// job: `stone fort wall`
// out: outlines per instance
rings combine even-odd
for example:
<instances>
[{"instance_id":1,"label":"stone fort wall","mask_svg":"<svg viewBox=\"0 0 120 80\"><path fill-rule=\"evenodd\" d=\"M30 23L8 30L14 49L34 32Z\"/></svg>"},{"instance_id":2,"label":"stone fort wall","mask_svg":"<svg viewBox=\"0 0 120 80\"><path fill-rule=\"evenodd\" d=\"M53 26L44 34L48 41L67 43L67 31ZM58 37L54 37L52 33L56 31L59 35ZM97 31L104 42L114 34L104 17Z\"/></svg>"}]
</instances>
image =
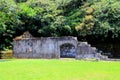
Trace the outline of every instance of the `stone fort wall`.
<instances>
[{"instance_id":1,"label":"stone fort wall","mask_svg":"<svg viewBox=\"0 0 120 80\"><path fill-rule=\"evenodd\" d=\"M47 59L52 58L60 58L60 46L62 46L64 44L71 44L75 47L75 51L77 47L77 39L74 37L59 37L61 38L57 37L45 37L47 38L43 37L45 38L31 38L25 39L27 38L15 41L14 42L13 53L14 51L14 57L19 58L49 58Z\"/></svg>"},{"instance_id":2,"label":"stone fort wall","mask_svg":"<svg viewBox=\"0 0 120 80\"><path fill-rule=\"evenodd\" d=\"M32 35L28 33L30 32L25 32L24 35L15 38L13 44L13 54L15 58L42 58L49 59L54 58L58 59L62 57L67 57L65 56L73 57L77 59L95 59L93 58L98 59L107 59L107 57L102 55L100 54L102 53L98 53L96 48L95 47L91 47L87 42L78 42L77 38L75 37L68 36L66 37L46 37L36 38L32 37ZM20 38L21 37L23 38Z\"/></svg>"}]
</instances>

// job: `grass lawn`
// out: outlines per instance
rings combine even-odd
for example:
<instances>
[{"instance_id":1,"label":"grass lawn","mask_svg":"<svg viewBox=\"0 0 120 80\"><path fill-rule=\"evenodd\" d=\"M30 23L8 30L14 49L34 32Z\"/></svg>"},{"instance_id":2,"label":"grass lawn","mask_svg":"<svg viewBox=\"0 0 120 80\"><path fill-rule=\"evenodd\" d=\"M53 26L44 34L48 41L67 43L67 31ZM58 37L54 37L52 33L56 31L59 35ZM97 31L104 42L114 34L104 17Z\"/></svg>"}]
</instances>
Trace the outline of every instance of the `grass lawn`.
<instances>
[{"instance_id":1,"label":"grass lawn","mask_svg":"<svg viewBox=\"0 0 120 80\"><path fill-rule=\"evenodd\" d=\"M103 61L97 62L86 61L72 60L51 60L33 59L22 59L18 60L10 59L12 60L8 60L2 61L0 59L0 80L120 80L120 62L101 62Z\"/></svg>"}]
</instances>

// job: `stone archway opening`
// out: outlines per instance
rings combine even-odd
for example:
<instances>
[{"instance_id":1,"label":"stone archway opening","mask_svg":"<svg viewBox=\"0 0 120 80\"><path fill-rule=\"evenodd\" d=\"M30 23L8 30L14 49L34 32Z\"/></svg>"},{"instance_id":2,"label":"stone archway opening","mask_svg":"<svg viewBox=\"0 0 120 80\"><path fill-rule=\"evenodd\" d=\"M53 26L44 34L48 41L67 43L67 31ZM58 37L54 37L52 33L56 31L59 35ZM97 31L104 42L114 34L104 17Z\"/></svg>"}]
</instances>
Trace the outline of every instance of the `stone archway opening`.
<instances>
[{"instance_id":1,"label":"stone archway opening","mask_svg":"<svg viewBox=\"0 0 120 80\"><path fill-rule=\"evenodd\" d=\"M66 43L60 46L60 58L75 58L76 52L75 46L74 45L69 43Z\"/></svg>"}]
</instances>

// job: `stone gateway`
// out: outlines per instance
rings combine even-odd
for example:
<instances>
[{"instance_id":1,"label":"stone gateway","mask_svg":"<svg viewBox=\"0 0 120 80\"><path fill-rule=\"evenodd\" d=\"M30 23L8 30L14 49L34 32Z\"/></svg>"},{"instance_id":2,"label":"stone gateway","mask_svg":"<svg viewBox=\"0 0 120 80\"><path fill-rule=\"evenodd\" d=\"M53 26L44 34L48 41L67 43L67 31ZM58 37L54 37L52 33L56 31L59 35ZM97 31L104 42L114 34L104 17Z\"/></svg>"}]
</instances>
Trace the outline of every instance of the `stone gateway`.
<instances>
[{"instance_id":1,"label":"stone gateway","mask_svg":"<svg viewBox=\"0 0 120 80\"><path fill-rule=\"evenodd\" d=\"M92 59L97 58L95 59L100 58L98 59L105 57L103 56L99 53L97 52L96 48L92 47L86 42L78 42L77 38L75 37L68 37L70 36L66 37L42 37L38 38L32 37L32 36L29 32L25 32L21 37L23 38L18 38L17 36L14 40L13 45L13 54L15 58L42 58L49 59L54 58L58 59L62 57L69 57L79 59L84 59L88 58Z\"/></svg>"}]
</instances>

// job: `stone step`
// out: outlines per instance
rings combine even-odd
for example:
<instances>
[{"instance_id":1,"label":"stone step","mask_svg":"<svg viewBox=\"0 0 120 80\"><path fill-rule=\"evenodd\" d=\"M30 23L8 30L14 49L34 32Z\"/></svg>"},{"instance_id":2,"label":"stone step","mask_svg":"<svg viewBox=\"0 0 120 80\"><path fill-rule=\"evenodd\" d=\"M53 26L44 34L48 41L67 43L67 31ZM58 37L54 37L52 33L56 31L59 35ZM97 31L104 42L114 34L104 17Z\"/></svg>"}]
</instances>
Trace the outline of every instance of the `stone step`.
<instances>
[{"instance_id":1,"label":"stone step","mask_svg":"<svg viewBox=\"0 0 120 80\"><path fill-rule=\"evenodd\" d=\"M78 57L80 57L80 58L85 58L85 56L88 56L88 58L93 58L93 57L100 60L107 60L108 59L108 56L105 56L101 54L101 52L98 52L98 51L96 47L91 47L91 45L86 42L80 42L78 43L78 47L79 47L78 52L80 52L81 55L78 55ZM82 51L81 51L81 48L82 48ZM80 49L80 50L79 50ZM87 58L87 57L86 57Z\"/></svg>"},{"instance_id":2,"label":"stone step","mask_svg":"<svg viewBox=\"0 0 120 80\"><path fill-rule=\"evenodd\" d=\"M78 42L78 46L82 46L85 45L91 47L91 45L86 42Z\"/></svg>"}]
</instances>

